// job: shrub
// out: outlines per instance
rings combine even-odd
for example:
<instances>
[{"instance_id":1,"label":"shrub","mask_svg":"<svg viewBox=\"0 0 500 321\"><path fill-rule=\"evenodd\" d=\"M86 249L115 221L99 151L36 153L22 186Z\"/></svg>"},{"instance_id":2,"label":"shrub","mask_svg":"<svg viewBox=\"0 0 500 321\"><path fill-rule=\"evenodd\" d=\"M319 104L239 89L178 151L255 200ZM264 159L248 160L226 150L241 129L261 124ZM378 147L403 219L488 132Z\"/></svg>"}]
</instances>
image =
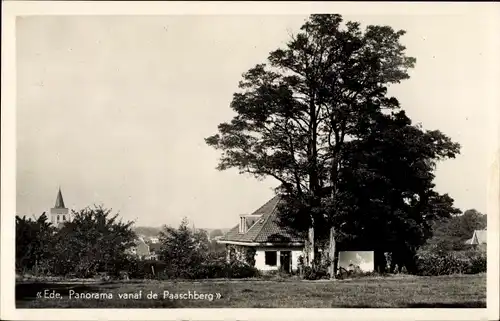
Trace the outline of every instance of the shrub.
<instances>
[{"instance_id":1,"label":"shrub","mask_svg":"<svg viewBox=\"0 0 500 321\"><path fill-rule=\"evenodd\" d=\"M217 278L247 278L256 277L260 275L259 271L254 267L244 262L239 261L235 261L231 263L228 263L224 260L208 260L202 264L196 267L196 271L192 278L200 279Z\"/></svg>"},{"instance_id":2,"label":"shrub","mask_svg":"<svg viewBox=\"0 0 500 321\"><path fill-rule=\"evenodd\" d=\"M196 273L195 278L201 279L206 278L225 278L228 273L228 268L229 264L225 262L225 259L219 258L213 258L206 261L196 268Z\"/></svg>"},{"instance_id":3,"label":"shrub","mask_svg":"<svg viewBox=\"0 0 500 321\"><path fill-rule=\"evenodd\" d=\"M421 275L433 276L438 275L461 274L473 274L486 272L486 253L474 250L467 250L469 251L451 252L426 252L420 253L417 260L418 272Z\"/></svg>"},{"instance_id":4,"label":"shrub","mask_svg":"<svg viewBox=\"0 0 500 321\"><path fill-rule=\"evenodd\" d=\"M244 262L238 261L231 263L226 262L225 253L212 252L207 254L206 259L198 265L192 265L181 271L176 265L169 262L159 261L140 261L132 260L126 264L122 265L122 271L128 271L129 278L138 279L200 279L223 278L245 278L256 277L260 275L258 270Z\"/></svg>"},{"instance_id":5,"label":"shrub","mask_svg":"<svg viewBox=\"0 0 500 321\"><path fill-rule=\"evenodd\" d=\"M368 277L381 276L385 276L388 274L384 273L380 273L375 271L369 272L365 272L363 271L358 267L357 266L350 270L349 270L342 268L339 269L339 272L337 276L338 279L357 278Z\"/></svg>"},{"instance_id":6,"label":"shrub","mask_svg":"<svg viewBox=\"0 0 500 321\"><path fill-rule=\"evenodd\" d=\"M282 270L268 270L270 271L265 271L261 273L261 275L262 279L267 280L278 281L278 282L287 280L291 278L293 274L288 273Z\"/></svg>"},{"instance_id":7,"label":"shrub","mask_svg":"<svg viewBox=\"0 0 500 321\"><path fill-rule=\"evenodd\" d=\"M128 274L129 278L136 279L163 279L168 278L167 272L167 268L168 264L162 261L156 261L152 260L142 261L132 259L125 264L124 264L119 272L116 276L121 276L121 272L126 271Z\"/></svg>"},{"instance_id":8,"label":"shrub","mask_svg":"<svg viewBox=\"0 0 500 321\"><path fill-rule=\"evenodd\" d=\"M316 277L315 273L314 273L312 268L309 266L304 266L303 269L303 273L302 277L307 280L314 280Z\"/></svg>"},{"instance_id":9,"label":"shrub","mask_svg":"<svg viewBox=\"0 0 500 321\"><path fill-rule=\"evenodd\" d=\"M231 278L250 278L259 276L260 274L259 270L252 266L243 262L237 261L229 265L228 272L228 277Z\"/></svg>"},{"instance_id":10,"label":"shrub","mask_svg":"<svg viewBox=\"0 0 500 321\"><path fill-rule=\"evenodd\" d=\"M303 268L303 278L307 280L316 280L323 279L331 277L330 276L328 272L328 267L330 266L331 262L330 260L326 260L319 262L319 260L315 260L310 268L308 265Z\"/></svg>"},{"instance_id":11,"label":"shrub","mask_svg":"<svg viewBox=\"0 0 500 321\"><path fill-rule=\"evenodd\" d=\"M254 266L255 264L255 258L256 252L255 248L248 248L245 252L245 262L249 264L250 266Z\"/></svg>"}]
</instances>

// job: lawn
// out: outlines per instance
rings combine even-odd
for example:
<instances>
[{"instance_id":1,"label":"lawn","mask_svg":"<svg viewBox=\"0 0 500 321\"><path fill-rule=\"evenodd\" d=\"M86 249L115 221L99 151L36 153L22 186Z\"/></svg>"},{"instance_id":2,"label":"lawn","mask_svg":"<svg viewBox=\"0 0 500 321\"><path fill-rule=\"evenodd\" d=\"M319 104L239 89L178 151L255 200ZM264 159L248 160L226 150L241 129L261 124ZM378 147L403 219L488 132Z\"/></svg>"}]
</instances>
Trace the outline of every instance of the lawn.
<instances>
[{"instance_id":1,"label":"lawn","mask_svg":"<svg viewBox=\"0 0 500 321\"><path fill-rule=\"evenodd\" d=\"M192 281L154 281L156 280L98 283L92 284L72 283L16 283L16 308L352 308L369 307L392 308L486 308L486 273L476 275L460 275L429 277L406 276L376 277L347 280L323 281L305 281L289 279L281 280L214 280ZM77 298L77 295L85 292L108 297L99 299L85 298ZM62 298L43 298L44 290L48 293L60 294ZM118 296L125 293L137 295L141 291L141 298L126 298ZM190 294L206 297L194 299L186 296ZM148 298L148 293L157 293L157 298ZM42 294L42 298L37 298L38 291ZM68 298L71 291L72 297Z\"/></svg>"}]
</instances>

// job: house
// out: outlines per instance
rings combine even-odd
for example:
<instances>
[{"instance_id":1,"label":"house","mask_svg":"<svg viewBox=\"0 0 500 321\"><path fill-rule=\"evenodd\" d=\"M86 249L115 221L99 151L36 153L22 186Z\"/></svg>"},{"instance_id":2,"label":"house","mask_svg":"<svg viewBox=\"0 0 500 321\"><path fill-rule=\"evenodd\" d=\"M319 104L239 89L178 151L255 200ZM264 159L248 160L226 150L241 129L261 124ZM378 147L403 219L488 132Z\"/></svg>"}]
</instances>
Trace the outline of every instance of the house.
<instances>
[{"instance_id":1,"label":"house","mask_svg":"<svg viewBox=\"0 0 500 321\"><path fill-rule=\"evenodd\" d=\"M277 224L277 208L280 201L280 197L276 196L252 213L240 215L240 222L216 242L226 244L227 257L229 261L232 258L243 260L246 254L254 251L255 267L262 271L275 270L281 269L285 271L290 272L297 269L299 256L303 255L304 245L304 240L293 235Z\"/></svg>"},{"instance_id":2,"label":"house","mask_svg":"<svg viewBox=\"0 0 500 321\"><path fill-rule=\"evenodd\" d=\"M152 243L148 243L149 247L150 254L149 255L146 259L151 260L158 260L159 258L162 245L161 244L157 242L156 243L150 242Z\"/></svg>"},{"instance_id":3,"label":"house","mask_svg":"<svg viewBox=\"0 0 500 321\"><path fill-rule=\"evenodd\" d=\"M279 195L274 197L251 214L242 214L239 218L239 224L234 227L216 242L226 245L227 261L234 259L246 261L248 254L254 253L255 267L261 271L280 270L287 272L291 272L297 270L299 261L299 257L306 257L305 248L305 240L278 224L278 206L282 198ZM339 253L339 266L349 270L354 266L359 267L361 271L369 272L374 270L374 255L373 251L343 251Z\"/></svg>"},{"instance_id":4,"label":"house","mask_svg":"<svg viewBox=\"0 0 500 321\"><path fill-rule=\"evenodd\" d=\"M487 242L487 230L485 229L483 230L475 230L471 239L468 240L464 243L471 245L485 245Z\"/></svg>"},{"instance_id":5,"label":"house","mask_svg":"<svg viewBox=\"0 0 500 321\"><path fill-rule=\"evenodd\" d=\"M151 255L150 251L149 246L144 240L142 237L139 237L134 241L135 245L128 249L127 250L126 252L131 255L135 256L140 259L142 260L146 259Z\"/></svg>"}]
</instances>

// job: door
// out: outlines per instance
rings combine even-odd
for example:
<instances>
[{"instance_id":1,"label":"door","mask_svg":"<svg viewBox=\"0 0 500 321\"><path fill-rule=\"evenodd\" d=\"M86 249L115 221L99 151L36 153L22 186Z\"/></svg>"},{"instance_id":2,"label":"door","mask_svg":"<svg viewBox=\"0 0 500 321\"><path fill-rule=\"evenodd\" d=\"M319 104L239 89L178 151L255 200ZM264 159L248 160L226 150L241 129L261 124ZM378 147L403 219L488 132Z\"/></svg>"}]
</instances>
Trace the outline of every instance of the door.
<instances>
[{"instance_id":1,"label":"door","mask_svg":"<svg viewBox=\"0 0 500 321\"><path fill-rule=\"evenodd\" d=\"M291 273L291 251L280 251L280 267L282 271L287 273Z\"/></svg>"}]
</instances>

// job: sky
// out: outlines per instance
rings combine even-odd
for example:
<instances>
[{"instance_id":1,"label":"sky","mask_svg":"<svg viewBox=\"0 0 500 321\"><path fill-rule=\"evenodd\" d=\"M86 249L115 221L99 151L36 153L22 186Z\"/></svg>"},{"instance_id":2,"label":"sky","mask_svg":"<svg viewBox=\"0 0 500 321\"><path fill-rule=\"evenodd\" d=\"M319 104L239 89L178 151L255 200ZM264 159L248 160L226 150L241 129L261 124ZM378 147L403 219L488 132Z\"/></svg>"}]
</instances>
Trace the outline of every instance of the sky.
<instances>
[{"instance_id":1,"label":"sky","mask_svg":"<svg viewBox=\"0 0 500 321\"><path fill-rule=\"evenodd\" d=\"M18 18L16 31L17 43L17 170L17 215L37 215L53 206L60 185L67 207L77 210L93 204L101 204L120 213L124 220L135 220L138 226L178 225L184 216L198 227L227 228L238 224L238 215L252 212L274 195L273 189L278 184L271 179L261 181L233 170L221 172L216 170L220 152L206 145L204 138L216 133L218 124L230 120L234 114L229 105L242 74L254 65L265 61L269 52L280 47L300 28L307 16L292 15L266 16L37 16ZM488 175L490 171L491 129L498 120L491 112L494 86L492 81L499 70L490 21L478 15L344 15L344 19L369 24L385 24L408 31L402 39L409 55L417 58L416 66L410 73L411 79L390 88L412 120L427 129L439 129L463 146L457 158L440 163L436 172L436 190L454 197L456 206L463 210L473 208L486 213Z\"/></svg>"}]
</instances>

